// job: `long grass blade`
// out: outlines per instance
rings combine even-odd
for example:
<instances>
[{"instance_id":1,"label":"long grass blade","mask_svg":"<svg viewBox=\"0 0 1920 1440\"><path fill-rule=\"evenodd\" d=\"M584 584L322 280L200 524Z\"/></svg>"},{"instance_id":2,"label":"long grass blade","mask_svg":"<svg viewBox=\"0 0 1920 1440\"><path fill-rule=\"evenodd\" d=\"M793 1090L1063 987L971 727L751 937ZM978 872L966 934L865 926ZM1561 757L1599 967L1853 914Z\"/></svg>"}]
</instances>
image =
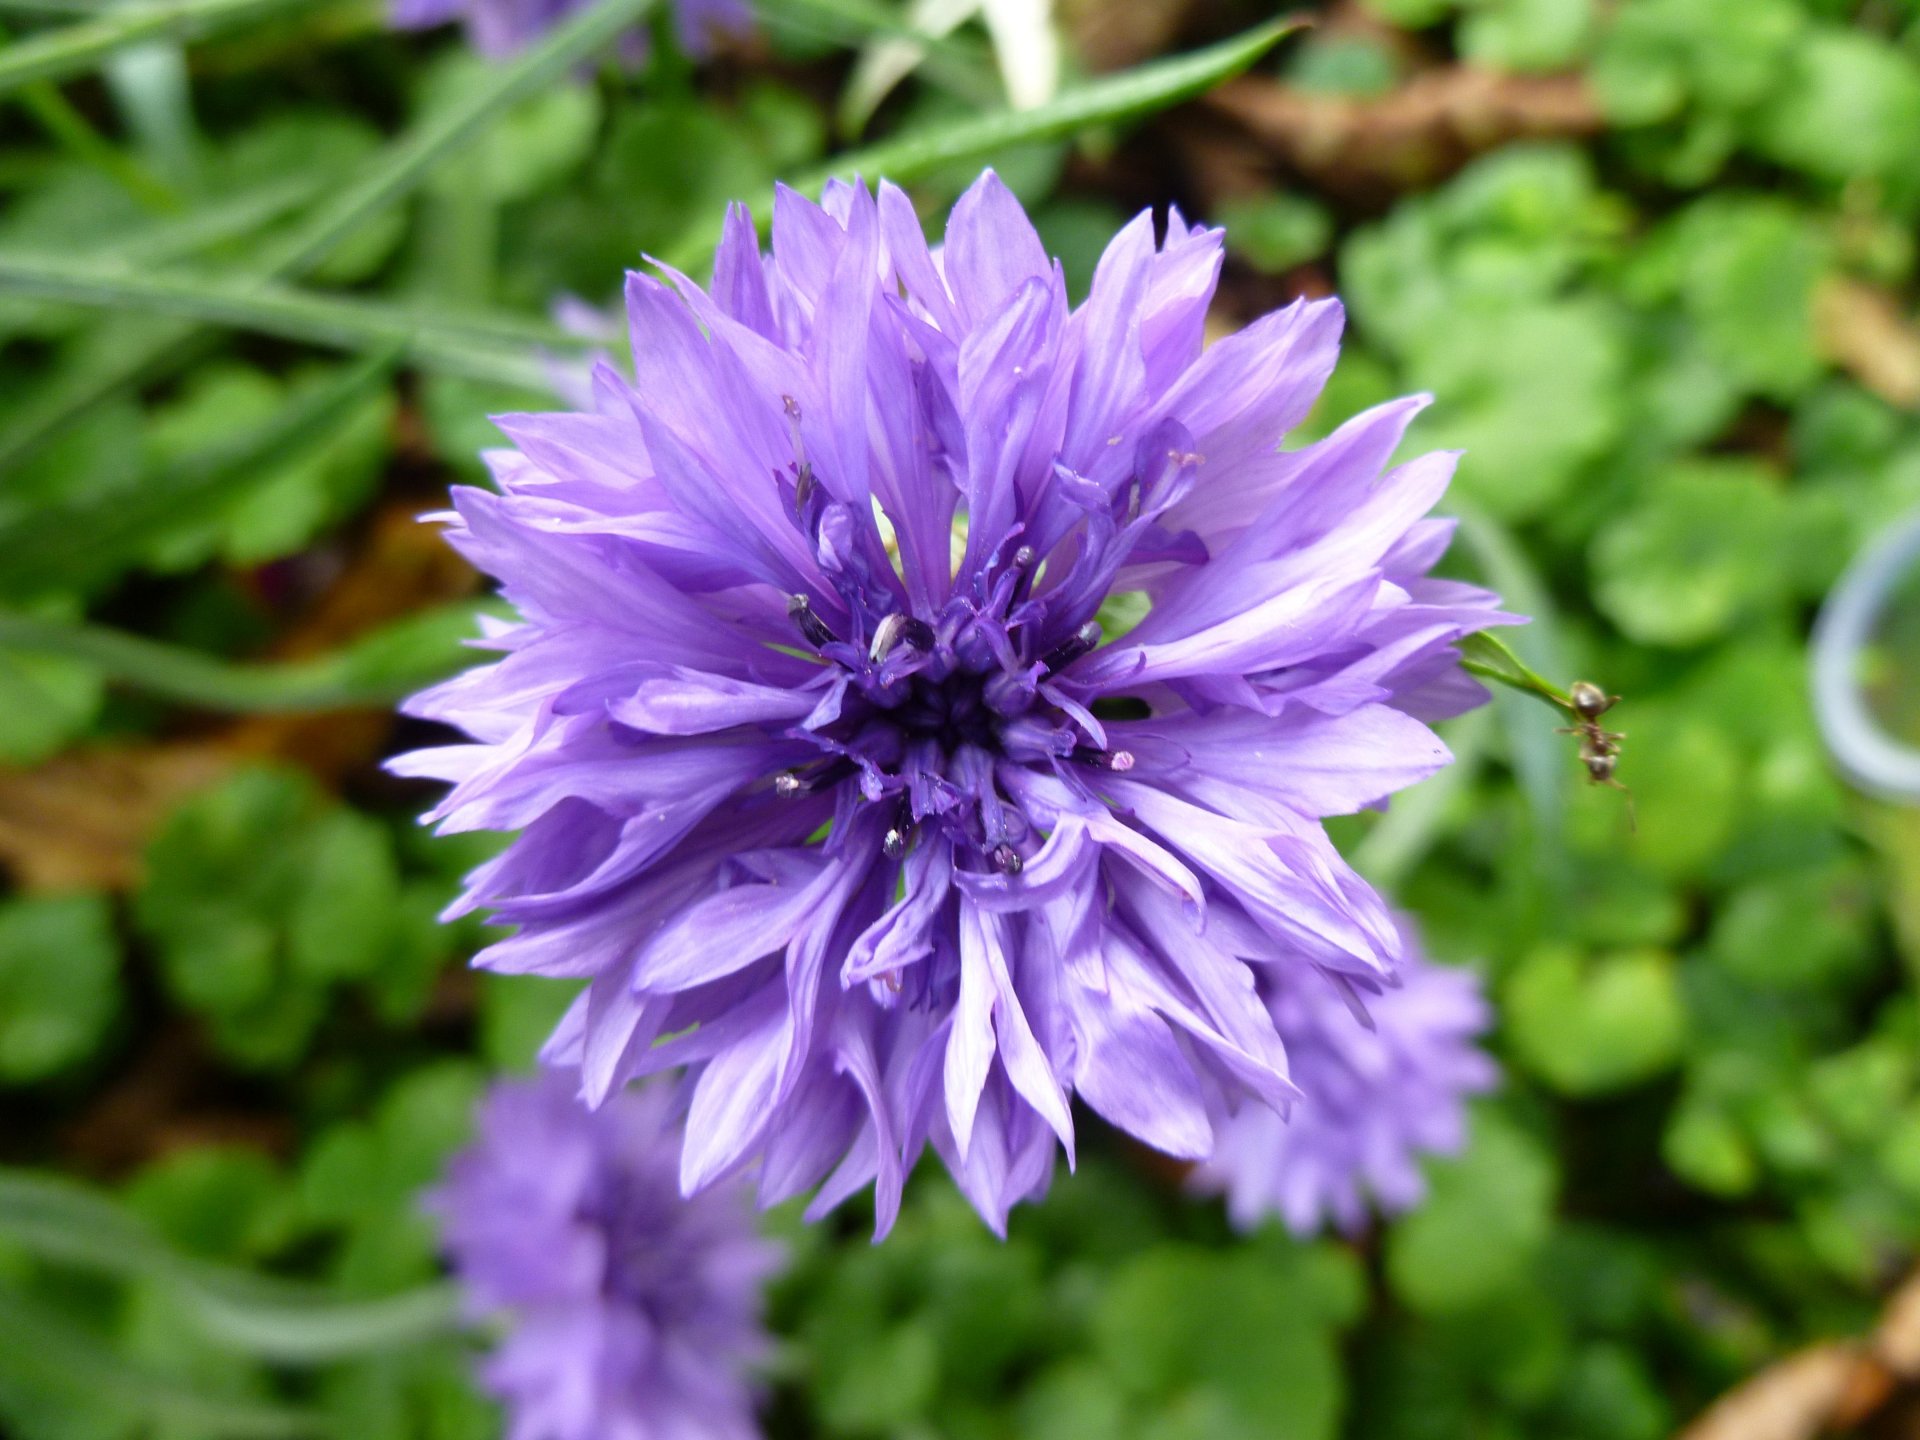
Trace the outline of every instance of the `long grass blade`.
<instances>
[{"instance_id":1,"label":"long grass blade","mask_svg":"<svg viewBox=\"0 0 1920 1440\"><path fill-rule=\"evenodd\" d=\"M169 1248L144 1222L106 1196L63 1178L20 1170L0 1171L0 1240L46 1261L119 1279L158 1281L180 1296L205 1338L222 1349L288 1365L322 1364L359 1354L374 1353L451 1332L458 1324L458 1297L450 1285L434 1284L384 1297L346 1297L318 1287L276 1279L182 1255Z\"/></svg>"},{"instance_id":2,"label":"long grass blade","mask_svg":"<svg viewBox=\"0 0 1920 1440\"><path fill-rule=\"evenodd\" d=\"M539 92L602 51L612 39L642 21L657 0L600 0L548 34L539 44L496 70L491 81L451 109L425 119L370 160L357 179L265 251L249 275L260 282L306 275L340 241L373 215L411 192L444 160L478 137L516 102ZM0 472L20 462L104 399L188 362L205 349L204 332L191 325L159 323L115 333L113 345L96 350L86 365L71 367L14 412L0 431Z\"/></svg>"},{"instance_id":3,"label":"long grass blade","mask_svg":"<svg viewBox=\"0 0 1920 1440\"><path fill-rule=\"evenodd\" d=\"M139 4L120 7L94 18L35 35L0 49L0 94L38 80L58 80L88 70L123 48L159 38L184 40L243 25L275 14L316 5L320 0L145 0Z\"/></svg>"},{"instance_id":4,"label":"long grass blade","mask_svg":"<svg viewBox=\"0 0 1920 1440\"><path fill-rule=\"evenodd\" d=\"M933 127L845 153L791 182L794 189L816 198L831 179L861 176L871 183L885 177L905 184L948 164L976 160L1014 146L1070 136L1094 127L1125 121L1187 100L1246 70L1303 22L1286 17L1201 50L1144 65L1073 90L1042 106L1023 110L1001 109L964 122ZM710 240L667 257L678 268L692 271L710 258L715 244ZM757 197L751 209L762 229L771 221L772 197Z\"/></svg>"},{"instance_id":5,"label":"long grass blade","mask_svg":"<svg viewBox=\"0 0 1920 1440\"><path fill-rule=\"evenodd\" d=\"M147 273L44 255L0 254L0 294L24 295L121 312L143 312L252 331L349 352L401 347L409 359L425 366L480 379L543 389L539 350L581 351L587 342L549 323L506 316L431 312L357 298L324 295L209 276L189 277Z\"/></svg>"}]
</instances>

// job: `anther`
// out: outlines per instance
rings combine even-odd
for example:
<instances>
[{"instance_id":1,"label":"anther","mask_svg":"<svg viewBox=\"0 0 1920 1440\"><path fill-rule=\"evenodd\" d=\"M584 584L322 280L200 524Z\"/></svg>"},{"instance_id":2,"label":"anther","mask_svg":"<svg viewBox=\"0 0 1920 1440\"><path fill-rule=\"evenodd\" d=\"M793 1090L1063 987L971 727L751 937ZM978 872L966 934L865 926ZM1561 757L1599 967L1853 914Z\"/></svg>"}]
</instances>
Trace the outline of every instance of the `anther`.
<instances>
[{"instance_id":1,"label":"anther","mask_svg":"<svg viewBox=\"0 0 1920 1440\"><path fill-rule=\"evenodd\" d=\"M1135 758L1132 752L1123 749L1109 750L1100 750L1082 746L1073 751L1072 758L1076 761L1094 768L1120 773L1128 772L1135 766Z\"/></svg>"},{"instance_id":2,"label":"anther","mask_svg":"<svg viewBox=\"0 0 1920 1440\"><path fill-rule=\"evenodd\" d=\"M897 860L904 855L906 848L906 836L899 827L889 828L884 837L882 848L886 858Z\"/></svg>"},{"instance_id":3,"label":"anther","mask_svg":"<svg viewBox=\"0 0 1920 1440\"><path fill-rule=\"evenodd\" d=\"M787 608L789 616L795 623L806 640L817 649L834 642L835 637L830 629L812 610L809 597L801 592L790 597Z\"/></svg>"},{"instance_id":4,"label":"anther","mask_svg":"<svg viewBox=\"0 0 1920 1440\"><path fill-rule=\"evenodd\" d=\"M1018 875L1024 867L1024 861L1011 844L1001 843L991 853L991 858L995 866L1001 873L1011 876Z\"/></svg>"},{"instance_id":5,"label":"anther","mask_svg":"<svg viewBox=\"0 0 1920 1440\"><path fill-rule=\"evenodd\" d=\"M916 617L904 616L901 632L901 640L912 648L923 653L930 653L935 649L936 637L931 626Z\"/></svg>"},{"instance_id":6,"label":"anther","mask_svg":"<svg viewBox=\"0 0 1920 1440\"><path fill-rule=\"evenodd\" d=\"M894 647L904 636L908 617L897 611L885 615L876 628L871 643L869 653L870 660L877 663L885 659Z\"/></svg>"},{"instance_id":7,"label":"anther","mask_svg":"<svg viewBox=\"0 0 1920 1440\"><path fill-rule=\"evenodd\" d=\"M857 766L843 755L799 772L784 772L776 776L773 785L775 793L783 798L794 798L811 794L830 788L855 773Z\"/></svg>"},{"instance_id":8,"label":"anther","mask_svg":"<svg viewBox=\"0 0 1920 1440\"><path fill-rule=\"evenodd\" d=\"M1100 643L1103 631L1096 621L1087 621L1073 635L1045 655L1040 663L1047 672L1056 671L1072 663L1095 648Z\"/></svg>"},{"instance_id":9,"label":"anther","mask_svg":"<svg viewBox=\"0 0 1920 1440\"><path fill-rule=\"evenodd\" d=\"M1037 557L1034 548L1030 545L1022 545L1017 549L1012 558L1012 563L1015 568L1023 571L1032 569L1035 564Z\"/></svg>"}]
</instances>

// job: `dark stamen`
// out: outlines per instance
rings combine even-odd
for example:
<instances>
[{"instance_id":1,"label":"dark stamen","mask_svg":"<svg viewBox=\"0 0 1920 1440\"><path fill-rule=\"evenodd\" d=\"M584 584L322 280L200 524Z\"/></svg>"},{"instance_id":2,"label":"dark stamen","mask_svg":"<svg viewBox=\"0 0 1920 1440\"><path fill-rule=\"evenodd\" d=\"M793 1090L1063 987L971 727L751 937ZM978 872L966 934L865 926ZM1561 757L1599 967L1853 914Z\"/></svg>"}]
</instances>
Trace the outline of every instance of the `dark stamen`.
<instances>
[{"instance_id":1,"label":"dark stamen","mask_svg":"<svg viewBox=\"0 0 1920 1440\"><path fill-rule=\"evenodd\" d=\"M823 621L812 610L809 597L803 593L793 595L788 602L788 613L806 640L817 649L834 642L836 637Z\"/></svg>"},{"instance_id":2,"label":"dark stamen","mask_svg":"<svg viewBox=\"0 0 1920 1440\"><path fill-rule=\"evenodd\" d=\"M1135 758L1130 751L1122 750L1105 751L1084 746L1074 749L1071 759L1094 768L1121 773L1129 772L1135 764Z\"/></svg>"},{"instance_id":3,"label":"dark stamen","mask_svg":"<svg viewBox=\"0 0 1920 1440\"><path fill-rule=\"evenodd\" d=\"M811 463L799 462L794 490L794 509L804 517L815 489L815 477Z\"/></svg>"},{"instance_id":4,"label":"dark stamen","mask_svg":"<svg viewBox=\"0 0 1920 1440\"><path fill-rule=\"evenodd\" d=\"M796 798L828 788L851 775L857 768L852 761L841 757L807 771L782 773L775 777L773 787L776 794L783 798Z\"/></svg>"},{"instance_id":5,"label":"dark stamen","mask_svg":"<svg viewBox=\"0 0 1920 1440\"><path fill-rule=\"evenodd\" d=\"M888 829L883 839L883 852L887 858L897 860L904 855L906 848L906 836L898 826Z\"/></svg>"},{"instance_id":6,"label":"dark stamen","mask_svg":"<svg viewBox=\"0 0 1920 1440\"><path fill-rule=\"evenodd\" d=\"M906 617L901 632L901 640L913 649L925 653L931 653L935 647L936 637L932 627L918 618Z\"/></svg>"},{"instance_id":7,"label":"dark stamen","mask_svg":"<svg viewBox=\"0 0 1920 1440\"><path fill-rule=\"evenodd\" d=\"M1018 875L1024 867L1024 861L1011 844L1001 843L991 853L991 858L996 868L1004 874L1011 876Z\"/></svg>"},{"instance_id":8,"label":"dark stamen","mask_svg":"<svg viewBox=\"0 0 1920 1440\"><path fill-rule=\"evenodd\" d=\"M1094 621L1087 621L1066 641L1057 646L1043 657L1041 663L1046 672L1054 672L1072 663L1095 648L1101 642L1102 632L1100 625Z\"/></svg>"}]
</instances>

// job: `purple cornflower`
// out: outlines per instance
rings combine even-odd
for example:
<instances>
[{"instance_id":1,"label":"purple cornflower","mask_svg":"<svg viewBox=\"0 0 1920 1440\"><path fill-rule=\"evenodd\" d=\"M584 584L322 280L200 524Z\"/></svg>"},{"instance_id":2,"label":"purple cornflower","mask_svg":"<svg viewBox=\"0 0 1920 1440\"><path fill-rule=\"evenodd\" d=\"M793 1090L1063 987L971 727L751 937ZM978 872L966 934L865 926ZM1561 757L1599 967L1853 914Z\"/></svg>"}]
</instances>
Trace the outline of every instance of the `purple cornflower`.
<instances>
[{"instance_id":1,"label":"purple cornflower","mask_svg":"<svg viewBox=\"0 0 1920 1440\"><path fill-rule=\"evenodd\" d=\"M680 275L628 277L634 378L599 368L592 413L503 416L515 449L491 455L500 491L456 490L450 538L520 610L486 640L505 658L420 695L408 708L473 737L395 761L398 771L454 783L430 818L447 830L521 831L457 904L519 928L480 957L493 969L592 979L547 1050L596 1104L630 1077L678 1067L691 1091L681 1181L688 1193L751 1166L767 1204L816 1187L815 1214L872 1182L884 1233L913 1160L931 1143L989 1225L1048 1182L1057 1147L1073 1148L1070 1096L1173 1156L1206 1157L1216 1117L1253 1102L1284 1108L1299 1095L1255 978L1274 968L1367 996L1393 985L1402 945L1383 904L1326 840L1319 817L1374 805L1450 759L1422 720L1463 710L1484 694L1456 665L1456 639L1502 618L1486 591L1427 577L1452 528L1426 517L1455 464L1441 453L1386 469L1422 397L1377 406L1312 446L1279 450L1334 366L1342 317L1337 302L1296 303L1203 350L1202 327L1221 261L1221 232L1139 216L1112 241L1078 310L1013 195L989 172L958 202L936 254L901 190L834 185L819 207L782 189L767 257L744 210L730 212L709 292Z\"/></svg>"},{"instance_id":2,"label":"purple cornflower","mask_svg":"<svg viewBox=\"0 0 1920 1440\"><path fill-rule=\"evenodd\" d=\"M1405 924L1399 987L1372 999L1362 1016L1315 974L1268 969L1259 987L1284 1043L1302 1096L1286 1118L1262 1106L1244 1107L1220 1127L1214 1155L1193 1175L1196 1189L1226 1195L1230 1217L1241 1229L1252 1229L1274 1213L1298 1236L1307 1237L1330 1225L1350 1235L1365 1226L1369 1200L1385 1213L1399 1213L1415 1207L1426 1195L1421 1156L1457 1154L1466 1140L1466 1098L1494 1087L1498 1070L1476 1042L1491 1024L1490 1009L1472 972L1432 964L1416 951L1414 934Z\"/></svg>"},{"instance_id":3,"label":"purple cornflower","mask_svg":"<svg viewBox=\"0 0 1920 1440\"><path fill-rule=\"evenodd\" d=\"M390 0L390 22L398 29L428 28L463 18L470 44L482 55L496 59L518 52L585 4L588 0ZM719 37L744 35L752 29L753 15L750 0L673 0L675 34L684 52L699 59L709 57ZM646 54L645 34L640 31L628 42L625 53L629 63L642 63Z\"/></svg>"},{"instance_id":4,"label":"purple cornflower","mask_svg":"<svg viewBox=\"0 0 1920 1440\"><path fill-rule=\"evenodd\" d=\"M575 1086L552 1074L539 1080L499 1082L482 1105L476 1142L452 1161L442 1186L428 1197L471 1312L480 1319L505 1318L506 1334L482 1375L509 1411L508 1440L756 1440L760 1433L744 1368L767 1348L759 1321L761 1284L779 1265L779 1249L755 1236L744 1195L721 1191L683 1200L677 1186L677 1131L665 1089L644 1086L614 1097L597 1112L578 1105Z\"/></svg>"}]
</instances>

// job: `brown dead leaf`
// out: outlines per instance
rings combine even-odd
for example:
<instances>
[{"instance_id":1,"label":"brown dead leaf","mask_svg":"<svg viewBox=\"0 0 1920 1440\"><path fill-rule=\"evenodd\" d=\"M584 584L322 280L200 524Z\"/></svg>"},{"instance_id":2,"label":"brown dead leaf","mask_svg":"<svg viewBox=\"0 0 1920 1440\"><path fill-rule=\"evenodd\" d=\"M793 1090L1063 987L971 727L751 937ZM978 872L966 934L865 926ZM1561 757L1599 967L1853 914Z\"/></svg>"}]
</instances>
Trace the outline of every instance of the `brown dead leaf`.
<instances>
[{"instance_id":1,"label":"brown dead leaf","mask_svg":"<svg viewBox=\"0 0 1920 1440\"><path fill-rule=\"evenodd\" d=\"M1863 1366L1878 1369L1858 1345L1831 1342L1804 1350L1773 1364L1727 1394L1681 1433L1680 1440L1810 1440L1827 1431L1857 1385Z\"/></svg>"},{"instance_id":2,"label":"brown dead leaf","mask_svg":"<svg viewBox=\"0 0 1920 1440\"><path fill-rule=\"evenodd\" d=\"M1272 153L1331 193L1365 197L1426 186L1454 171L1475 155L1514 140L1592 135L1603 127L1599 108L1584 78L1576 75L1513 75L1457 64L1425 70L1385 96L1361 99L1302 91L1259 76L1245 76L1214 89L1204 103L1233 118Z\"/></svg>"},{"instance_id":3,"label":"brown dead leaf","mask_svg":"<svg viewBox=\"0 0 1920 1440\"><path fill-rule=\"evenodd\" d=\"M1060 0L1060 18L1072 49L1091 73L1103 73L1124 69L1170 50L1194 9L1193 0Z\"/></svg>"},{"instance_id":4,"label":"brown dead leaf","mask_svg":"<svg viewBox=\"0 0 1920 1440\"><path fill-rule=\"evenodd\" d=\"M27 770L0 769L0 862L22 890L123 889L136 883L147 838L176 804L240 763L276 761L297 764L331 785L374 760L391 730L391 713L379 710L245 717L189 739L88 746ZM391 620L475 592L479 578L410 507L389 507L374 518L334 582L272 649L269 659L294 659L326 653Z\"/></svg>"},{"instance_id":5,"label":"brown dead leaf","mask_svg":"<svg viewBox=\"0 0 1920 1440\"><path fill-rule=\"evenodd\" d=\"M232 753L216 742L88 747L25 770L0 770L0 860L22 890L122 889L136 882L144 842L160 820L188 794L214 781L234 763Z\"/></svg>"},{"instance_id":6,"label":"brown dead leaf","mask_svg":"<svg viewBox=\"0 0 1920 1440\"><path fill-rule=\"evenodd\" d=\"M1827 280L1816 293L1814 309L1817 340L1823 353L1870 391L1892 405L1907 409L1920 407L1920 332L1894 297L1883 290L1854 279L1837 277Z\"/></svg>"}]
</instances>

